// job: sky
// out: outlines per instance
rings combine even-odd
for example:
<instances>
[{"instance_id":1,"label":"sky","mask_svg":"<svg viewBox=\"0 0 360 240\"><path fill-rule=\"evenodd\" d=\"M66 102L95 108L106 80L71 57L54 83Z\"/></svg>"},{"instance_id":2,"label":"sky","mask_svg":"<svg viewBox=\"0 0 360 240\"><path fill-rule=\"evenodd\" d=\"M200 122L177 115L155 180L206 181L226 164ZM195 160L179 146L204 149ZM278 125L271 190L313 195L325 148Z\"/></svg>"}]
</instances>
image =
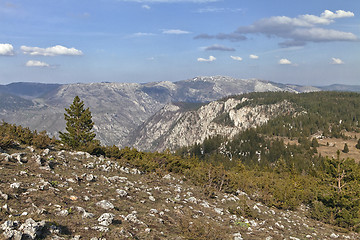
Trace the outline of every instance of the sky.
<instances>
[{"instance_id":1,"label":"sky","mask_svg":"<svg viewBox=\"0 0 360 240\"><path fill-rule=\"evenodd\" d=\"M360 0L162 0L0 0L0 85L15 82L69 83L108 82L129 82L140 83L156 81L178 81L200 76L209 76L220 75L246 79L254 78L282 83L309 85L351 84L360 86Z\"/></svg>"}]
</instances>

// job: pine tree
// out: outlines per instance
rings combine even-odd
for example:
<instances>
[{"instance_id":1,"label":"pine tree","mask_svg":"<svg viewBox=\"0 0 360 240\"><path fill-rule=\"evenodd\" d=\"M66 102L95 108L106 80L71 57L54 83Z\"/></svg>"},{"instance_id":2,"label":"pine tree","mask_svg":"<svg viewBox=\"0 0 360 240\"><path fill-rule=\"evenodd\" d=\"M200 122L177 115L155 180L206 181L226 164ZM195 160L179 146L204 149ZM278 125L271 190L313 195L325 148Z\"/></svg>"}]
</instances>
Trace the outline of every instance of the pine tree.
<instances>
[{"instance_id":1,"label":"pine tree","mask_svg":"<svg viewBox=\"0 0 360 240\"><path fill-rule=\"evenodd\" d=\"M345 143L343 151L344 153L348 153L349 151L349 149L347 143Z\"/></svg>"},{"instance_id":2,"label":"pine tree","mask_svg":"<svg viewBox=\"0 0 360 240\"><path fill-rule=\"evenodd\" d=\"M358 149L360 149L360 139L359 139L355 147Z\"/></svg>"},{"instance_id":3,"label":"pine tree","mask_svg":"<svg viewBox=\"0 0 360 240\"><path fill-rule=\"evenodd\" d=\"M94 124L92 120L92 116L89 108L84 109L84 104L77 95L69 108L65 108L66 113L64 113L65 118L66 122L66 129L67 133L59 132L60 138L62 143L74 149L80 149L87 146L90 143L94 141L95 134L92 130Z\"/></svg>"}]
</instances>

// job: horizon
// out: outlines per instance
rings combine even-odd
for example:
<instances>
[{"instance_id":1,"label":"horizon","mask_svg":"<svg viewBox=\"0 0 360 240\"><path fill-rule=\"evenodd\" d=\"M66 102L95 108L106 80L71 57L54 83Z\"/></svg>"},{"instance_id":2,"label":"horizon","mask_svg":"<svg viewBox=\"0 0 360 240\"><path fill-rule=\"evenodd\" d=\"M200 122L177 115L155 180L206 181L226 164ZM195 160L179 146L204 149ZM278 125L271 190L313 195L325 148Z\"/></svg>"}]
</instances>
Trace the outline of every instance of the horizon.
<instances>
[{"instance_id":1,"label":"horizon","mask_svg":"<svg viewBox=\"0 0 360 240\"><path fill-rule=\"evenodd\" d=\"M53 2L38 0L32 1L10 0L6 2L0 2L0 13L2 32L0 36L0 81L1 85L17 82L33 82L67 84L72 83L116 82L129 83L142 83L168 81L172 82L190 79L196 76L230 76L237 79L256 79L284 84L294 84L306 86L326 86L336 84L355 85L359 84L360 70L360 22L358 1L319 0L315 2L307 0L290 4L284 0L265 1L209 0L96 0L90 1L80 0L75 2L67 0Z\"/></svg>"},{"instance_id":2,"label":"horizon","mask_svg":"<svg viewBox=\"0 0 360 240\"><path fill-rule=\"evenodd\" d=\"M78 82L68 83L46 82L28 82L24 81L20 82L14 82L6 83L4 84L0 83L0 86L5 86L13 84L42 84L46 85L47 84L52 85L50 84L57 85L63 85L84 84L110 84L114 83L125 84L141 84L139 85L152 83L169 82L173 83L190 80L197 78L216 77L225 77L232 78L236 80L255 80L259 81L272 83L277 84L290 85L294 85L306 87L325 87L337 85L342 86L353 86L360 87L360 83L358 84L346 84L336 83L321 85L303 85L295 83L281 83L267 80L252 78L246 78L248 79L241 78L237 78L230 76L222 76L219 75L215 76L196 76L191 78L179 80L170 81L164 80L165 81L144 82L115 82L117 81L111 82L106 81L100 82Z\"/></svg>"}]
</instances>

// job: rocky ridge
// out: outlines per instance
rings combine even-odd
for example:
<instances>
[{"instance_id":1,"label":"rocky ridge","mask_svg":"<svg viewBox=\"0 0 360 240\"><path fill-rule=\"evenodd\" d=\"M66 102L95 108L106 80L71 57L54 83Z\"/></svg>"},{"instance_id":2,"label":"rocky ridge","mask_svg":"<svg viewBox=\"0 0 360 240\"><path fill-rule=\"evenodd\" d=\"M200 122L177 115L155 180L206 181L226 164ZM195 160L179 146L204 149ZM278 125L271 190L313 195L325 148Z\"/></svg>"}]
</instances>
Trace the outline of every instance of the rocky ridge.
<instances>
[{"instance_id":1,"label":"rocky ridge","mask_svg":"<svg viewBox=\"0 0 360 240\"><path fill-rule=\"evenodd\" d=\"M40 150L30 147L18 146L18 148L0 154L0 232L3 239L89 239L93 240L120 239L238 239L358 239L359 235L351 232L345 233L338 232L332 227L313 220L306 217L307 211L305 205L296 211L286 211L267 207L260 203L253 201L251 196L239 190L234 195L216 191L214 196L207 196L201 188L190 183L182 175L145 173L108 158L93 156L83 152L70 152L51 149ZM241 210L247 214L240 214Z\"/></svg>"},{"instance_id":2,"label":"rocky ridge","mask_svg":"<svg viewBox=\"0 0 360 240\"><path fill-rule=\"evenodd\" d=\"M201 143L207 138L219 135L231 138L240 132L251 127L255 127L264 124L270 119L280 115L295 113L295 109L290 102L286 101L274 104L266 105L248 106L238 107L243 103L249 100L245 98L239 100L235 98L229 98L225 100L214 101L195 110L184 111L182 107L172 104L167 105L158 112L142 125L138 130L133 133L133 137L128 144L142 150L153 150L162 151L166 149L174 150L178 147L189 146L197 143Z\"/></svg>"},{"instance_id":3,"label":"rocky ridge","mask_svg":"<svg viewBox=\"0 0 360 240\"><path fill-rule=\"evenodd\" d=\"M64 131L65 123L63 115L65 107L69 106L77 94L81 98L92 113L95 124L94 129L98 138L103 144L110 145L126 146L129 142L128 136L150 117L167 104L174 102L210 102L231 95L237 95L242 93L258 91L289 91L293 92L306 91L318 91L318 88L301 88L297 86L291 86L253 79L238 79L220 76L213 76L209 77L198 77L187 80L175 82L156 82L143 84L133 83L100 83L53 85L45 86L37 84L22 83L0 86L0 99L7 100L0 104L0 118L9 123L26 126L38 131L45 130L52 135L57 136L58 131Z\"/></svg>"}]
</instances>

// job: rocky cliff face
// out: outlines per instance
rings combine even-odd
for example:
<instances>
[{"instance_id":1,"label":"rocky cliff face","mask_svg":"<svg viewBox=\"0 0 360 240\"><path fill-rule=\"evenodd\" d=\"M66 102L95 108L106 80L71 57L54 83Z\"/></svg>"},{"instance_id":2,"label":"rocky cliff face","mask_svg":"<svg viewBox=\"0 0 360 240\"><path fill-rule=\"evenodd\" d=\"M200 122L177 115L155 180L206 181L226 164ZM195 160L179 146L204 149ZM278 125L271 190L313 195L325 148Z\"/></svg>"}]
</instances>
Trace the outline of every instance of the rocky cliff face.
<instances>
[{"instance_id":1,"label":"rocky cliff face","mask_svg":"<svg viewBox=\"0 0 360 240\"><path fill-rule=\"evenodd\" d=\"M52 135L57 136L58 131L64 131L65 123L63 115L65 107L70 105L77 94L85 103L86 107L90 108L95 124L94 128L98 138L103 144L125 146L131 143L129 138L138 126L143 123L164 106L172 102L207 102L216 100L226 96L257 91L288 91L297 92L298 86L293 87L254 79L237 79L229 77L217 76L215 77L198 77L184 81L172 82L159 82L142 84L130 83L96 83L84 84L50 85L19 83L14 86L0 86L0 94L10 93L12 97L2 95L8 102L4 105L0 104L0 119L10 123L26 126L38 131L46 130Z\"/></svg>"},{"instance_id":2,"label":"rocky cliff face","mask_svg":"<svg viewBox=\"0 0 360 240\"><path fill-rule=\"evenodd\" d=\"M265 123L270 119L282 114L291 114L295 111L291 103L284 101L280 103L268 105L247 106L239 107L244 102L249 100L245 98L239 100L232 98L222 101L215 101L205 105L196 110L184 111L183 108L175 104L168 104L142 125L134 134L129 144L139 149L146 150L156 150L161 151L167 149L173 150L177 147L188 146L197 143L201 143L207 138L218 135L231 137L248 128L261 125Z\"/></svg>"}]
</instances>

